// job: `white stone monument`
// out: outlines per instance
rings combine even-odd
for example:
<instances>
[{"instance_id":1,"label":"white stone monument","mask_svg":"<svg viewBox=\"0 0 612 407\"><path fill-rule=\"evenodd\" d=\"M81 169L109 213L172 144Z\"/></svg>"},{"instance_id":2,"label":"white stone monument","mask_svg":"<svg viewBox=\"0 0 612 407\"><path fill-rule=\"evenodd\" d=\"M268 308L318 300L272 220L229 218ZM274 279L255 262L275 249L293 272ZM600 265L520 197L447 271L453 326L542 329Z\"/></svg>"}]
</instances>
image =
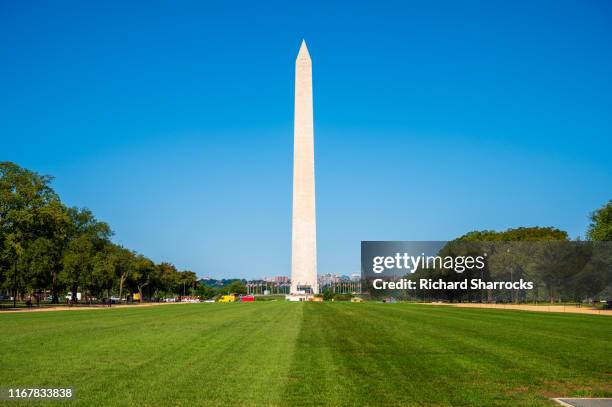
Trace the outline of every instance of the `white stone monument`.
<instances>
[{"instance_id":1,"label":"white stone monument","mask_svg":"<svg viewBox=\"0 0 612 407\"><path fill-rule=\"evenodd\" d=\"M291 294L298 295L318 294L317 267L316 234L315 185L314 162L313 96L312 91L312 62L305 42L303 40L296 60L295 71L294 143L293 203L292 220L292 251Z\"/></svg>"}]
</instances>

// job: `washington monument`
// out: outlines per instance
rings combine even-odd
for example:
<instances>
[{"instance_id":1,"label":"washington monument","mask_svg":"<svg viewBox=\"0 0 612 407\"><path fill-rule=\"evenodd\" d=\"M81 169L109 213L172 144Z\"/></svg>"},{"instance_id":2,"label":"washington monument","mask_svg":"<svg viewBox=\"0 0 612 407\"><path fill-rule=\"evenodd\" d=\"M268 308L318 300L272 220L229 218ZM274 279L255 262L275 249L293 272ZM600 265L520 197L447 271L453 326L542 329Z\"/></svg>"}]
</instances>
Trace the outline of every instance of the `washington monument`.
<instances>
[{"instance_id":1,"label":"washington monument","mask_svg":"<svg viewBox=\"0 0 612 407\"><path fill-rule=\"evenodd\" d=\"M314 138L313 115L312 74L312 63L306 43L302 41L295 65L294 147L293 198L292 223L292 257L291 294L303 294L318 293L316 242L315 178L314 173Z\"/></svg>"}]
</instances>

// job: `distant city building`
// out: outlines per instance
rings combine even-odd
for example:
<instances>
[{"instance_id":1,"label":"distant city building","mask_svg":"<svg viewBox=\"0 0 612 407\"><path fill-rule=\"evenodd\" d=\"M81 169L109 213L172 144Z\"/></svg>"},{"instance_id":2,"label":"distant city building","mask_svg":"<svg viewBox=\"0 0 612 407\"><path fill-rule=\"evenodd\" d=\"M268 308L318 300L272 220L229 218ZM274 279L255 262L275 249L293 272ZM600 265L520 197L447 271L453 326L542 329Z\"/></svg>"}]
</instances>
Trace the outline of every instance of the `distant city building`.
<instances>
[{"instance_id":1,"label":"distant city building","mask_svg":"<svg viewBox=\"0 0 612 407\"><path fill-rule=\"evenodd\" d=\"M271 278L267 277L263 279L257 280L251 280L246 282L247 294L252 295L266 295L289 294L290 288L290 282L288 278L282 276L280 277L275 277ZM274 281L279 278L283 281Z\"/></svg>"},{"instance_id":2,"label":"distant city building","mask_svg":"<svg viewBox=\"0 0 612 407\"><path fill-rule=\"evenodd\" d=\"M327 273L319 276L318 279L320 292L326 291L330 291L334 293L349 294L354 294L361 293L361 280L359 275L352 274L351 276L334 274Z\"/></svg>"},{"instance_id":3,"label":"distant city building","mask_svg":"<svg viewBox=\"0 0 612 407\"><path fill-rule=\"evenodd\" d=\"M263 280L267 282L282 283L286 283L290 282L290 278L287 276L276 276L272 277L264 277L264 279Z\"/></svg>"},{"instance_id":4,"label":"distant city building","mask_svg":"<svg viewBox=\"0 0 612 407\"><path fill-rule=\"evenodd\" d=\"M327 273L329 274L323 274L318 277L319 281L319 285L322 287L333 283L337 281L339 276L331 274Z\"/></svg>"}]
</instances>

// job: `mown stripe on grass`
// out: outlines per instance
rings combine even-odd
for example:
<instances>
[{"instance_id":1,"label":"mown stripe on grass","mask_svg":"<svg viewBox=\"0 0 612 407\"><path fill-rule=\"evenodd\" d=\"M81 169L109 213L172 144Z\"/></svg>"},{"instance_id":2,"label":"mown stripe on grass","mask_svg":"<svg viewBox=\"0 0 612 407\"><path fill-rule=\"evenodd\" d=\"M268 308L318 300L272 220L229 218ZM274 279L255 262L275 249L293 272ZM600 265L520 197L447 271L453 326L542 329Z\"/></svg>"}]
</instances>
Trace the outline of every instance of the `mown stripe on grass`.
<instances>
[{"instance_id":1,"label":"mown stripe on grass","mask_svg":"<svg viewBox=\"0 0 612 407\"><path fill-rule=\"evenodd\" d=\"M570 341L566 338L546 338L545 333L550 331L548 316L534 315L531 319L526 315L502 315L502 319L517 318L514 323L497 321L492 327L489 318L501 316L475 310L470 313L460 312L461 318L447 315L447 311L433 308L429 310L411 308L407 306L387 306L383 321L391 324L395 321L409 319L420 325L419 334L425 341L439 341L445 344L446 371L451 372L458 370L463 381L461 394L449 393L460 398L452 400L454 405L472 392L474 396L487 390L494 399L498 397L508 401L515 397L548 403L546 393L560 394L585 388L594 388L604 392L610 388L605 372L611 364L600 356L609 353L609 335L605 334L605 320L593 318L591 329L583 331L580 340ZM566 329L571 329L575 316L556 320ZM590 333L601 335L589 350L584 348ZM442 376L446 382L457 382L453 374L445 375L443 370ZM427 324L428 320L435 323Z\"/></svg>"},{"instance_id":2,"label":"mown stripe on grass","mask_svg":"<svg viewBox=\"0 0 612 407\"><path fill-rule=\"evenodd\" d=\"M301 318L301 308L282 303L257 303L253 304L200 304L134 309L125 309L66 312L15 315L3 322L15 329L15 334L0 337L2 367L0 381L3 385L24 386L67 386L76 388L78 405L223 405L230 403L246 405L280 405Z\"/></svg>"},{"instance_id":3,"label":"mown stripe on grass","mask_svg":"<svg viewBox=\"0 0 612 407\"><path fill-rule=\"evenodd\" d=\"M305 304L304 320L291 373L295 380L286 390L288 404L311 403L325 405L502 405L512 404L549 405L548 392L559 394L585 389L603 393L610 392L609 372L610 360L601 356L610 354L610 331L606 321L596 316L572 315L525 314L521 312L464 309L401 304ZM594 334L599 336L589 349L583 349ZM577 326L580 330L564 337L563 332Z\"/></svg>"}]
</instances>

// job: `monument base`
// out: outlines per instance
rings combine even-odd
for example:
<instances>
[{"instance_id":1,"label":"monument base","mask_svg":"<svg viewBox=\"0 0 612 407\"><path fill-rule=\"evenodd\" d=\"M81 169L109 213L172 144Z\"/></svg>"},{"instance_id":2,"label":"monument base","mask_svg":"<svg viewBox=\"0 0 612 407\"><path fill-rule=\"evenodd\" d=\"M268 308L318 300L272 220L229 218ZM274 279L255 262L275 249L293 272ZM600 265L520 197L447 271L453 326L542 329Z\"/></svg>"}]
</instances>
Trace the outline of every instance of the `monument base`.
<instances>
[{"instance_id":1,"label":"monument base","mask_svg":"<svg viewBox=\"0 0 612 407\"><path fill-rule=\"evenodd\" d=\"M287 301L297 302L302 301L310 301L314 298L314 294L287 294L285 297Z\"/></svg>"}]
</instances>

